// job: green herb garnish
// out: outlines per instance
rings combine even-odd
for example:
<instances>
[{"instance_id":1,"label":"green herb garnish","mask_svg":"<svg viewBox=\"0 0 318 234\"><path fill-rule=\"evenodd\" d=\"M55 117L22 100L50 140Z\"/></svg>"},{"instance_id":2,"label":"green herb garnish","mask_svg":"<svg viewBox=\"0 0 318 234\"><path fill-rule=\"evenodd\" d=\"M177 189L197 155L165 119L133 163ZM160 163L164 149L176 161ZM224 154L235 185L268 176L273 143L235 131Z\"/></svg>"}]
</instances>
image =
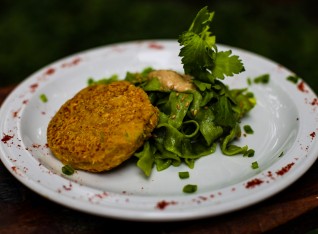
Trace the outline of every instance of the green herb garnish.
<instances>
[{"instance_id":1,"label":"green herb garnish","mask_svg":"<svg viewBox=\"0 0 318 234\"><path fill-rule=\"evenodd\" d=\"M259 162L256 161L252 162L251 167L254 169L258 169L259 167L258 163Z\"/></svg>"},{"instance_id":2,"label":"green herb garnish","mask_svg":"<svg viewBox=\"0 0 318 234\"><path fill-rule=\"evenodd\" d=\"M247 83L248 85L252 85L252 81L251 78L247 78Z\"/></svg>"},{"instance_id":3,"label":"green herb garnish","mask_svg":"<svg viewBox=\"0 0 318 234\"><path fill-rule=\"evenodd\" d=\"M185 185L183 188L183 192L186 193L193 193L197 191L197 185L189 184Z\"/></svg>"},{"instance_id":4,"label":"green herb garnish","mask_svg":"<svg viewBox=\"0 0 318 234\"><path fill-rule=\"evenodd\" d=\"M197 14L189 29L180 35L178 39L180 46L182 46L179 55L182 59L181 59L185 73L190 75L203 82L214 83L215 79L223 79L227 76L232 76L241 72L244 71L244 66L238 56L232 54L232 50L224 51L217 51L216 38L212 33L210 29L212 21L214 16L214 12L209 12L207 7L203 7Z\"/></svg>"},{"instance_id":5,"label":"green herb garnish","mask_svg":"<svg viewBox=\"0 0 318 234\"><path fill-rule=\"evenodd\" d=\"M190 176L188 171L183 171L185 172L179 172L178 175L179 173L179 178L182 179L190 178L188 177Z\"/></svg>"},{"instance_id":6,"label":"green herb garnish","mask_svg":"<svg viewBox=\"0 0 318 234\"><path fill-rule=\"evenodd\" d=\"M301 78L295 75L291 75L286 78L287 80L293 82L291 83L297 84L299 79Z\"/></svg>"},{"instance_id":7,"label":"green herb garnish","mask_svg":"<svg viewBox=\"0 0 318 234\"><path fill-rule=\"evenodd\" d=\"M62 168L62 170L63 174L68 175L73 175L75 171L73 167L69 165L64 165Z\"/></svg>"},{"instance_id":8,"label":"green herb garnish","mask_svg":"<svg viewBox=\"0 0 318 234\"><path fill-rule=\"evenodd\" d=\"M253 134L254 132L250 125L244 125L243 127L244 131L248 134Z\"/></svg>"},{"instance_id":9,"label":"green herb garnish","mask_svg":"<svg viewBox=\"0 0 318 234\"><path fill-rule=\"evenodd\" d=\"M42 94L39 96L41 101L45 103L48 101L47 96L44 94Z\"/></svg>"},{"instance_id":10,"label":"green herb garnish","mask_svg":"<svg viewBox=\"0 0 318 234\"><path fill-rule=\"evenodd\" d=\"M265 84L269 83L270 77L270 75L268 74L265 74L258 76L254 78L254 83L260 83Z\"/></svg>"}]
</instances>

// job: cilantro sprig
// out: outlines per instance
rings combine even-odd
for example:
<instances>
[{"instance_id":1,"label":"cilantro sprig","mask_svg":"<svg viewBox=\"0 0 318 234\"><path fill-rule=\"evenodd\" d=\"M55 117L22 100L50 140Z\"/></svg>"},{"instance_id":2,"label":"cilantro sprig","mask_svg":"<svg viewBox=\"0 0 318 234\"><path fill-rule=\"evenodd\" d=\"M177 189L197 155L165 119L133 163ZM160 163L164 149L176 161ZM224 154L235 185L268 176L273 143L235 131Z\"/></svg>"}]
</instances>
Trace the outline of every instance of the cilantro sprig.
<instances>
[{"instance_id":1,"label":"cilantro sprig","mask_svg":"<svg viewBox=\"0 0 318 234\"><path fill-rule=\"evenodd\" d=\"M237 55L232 55L232 50L224 51L218 51L216 43L216 37L211 33L210 27L214 16L214 12L209 12L207 6L201 9L197 14L194 20L187 31L184 32L179 36L178 41L181 46L179 55L181 59L185 73L194 77L204 82L214 83L215 79L223 79L227 76L232 76L245 70L242 62Z\"/></svg>"}]
</instances>

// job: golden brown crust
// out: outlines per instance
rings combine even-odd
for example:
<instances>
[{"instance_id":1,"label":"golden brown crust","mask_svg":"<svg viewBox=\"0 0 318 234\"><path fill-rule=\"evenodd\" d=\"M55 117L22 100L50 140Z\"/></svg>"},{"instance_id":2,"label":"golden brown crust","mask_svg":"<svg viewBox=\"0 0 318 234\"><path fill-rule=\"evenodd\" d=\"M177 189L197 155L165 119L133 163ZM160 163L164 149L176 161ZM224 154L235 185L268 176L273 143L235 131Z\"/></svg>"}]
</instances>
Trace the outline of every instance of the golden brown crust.
<instances>
[{"instance_id":1,"label":"golden brown crust","mask_svg":"<svg viewBox=\"0 0 318 234\"><path fill-rule=\"evenodd\" d=\"M158 121L158 109L151 104L148 95L141 89L126 81L118 81L108 85L100 84L87 87L78 92L74 97L63 104L50 122L47 129L47 138L49 147L57 158L64 164L70 165L76 169L80 169L95 172L99 172L109 170L119 165L131 157L136 150L149 138Z\"/></svg>"}]
</instances>

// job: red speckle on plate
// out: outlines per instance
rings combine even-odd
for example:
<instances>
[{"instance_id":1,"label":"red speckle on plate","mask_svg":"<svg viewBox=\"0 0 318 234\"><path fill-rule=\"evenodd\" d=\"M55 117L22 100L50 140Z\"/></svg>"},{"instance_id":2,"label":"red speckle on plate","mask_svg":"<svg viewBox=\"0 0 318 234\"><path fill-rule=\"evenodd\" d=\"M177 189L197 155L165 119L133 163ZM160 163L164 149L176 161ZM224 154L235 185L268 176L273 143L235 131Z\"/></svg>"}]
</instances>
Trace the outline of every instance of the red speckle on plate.
<instances>
[{"instance_id":1,"label":"red speckle on plate","mask_svg":"<svg viewBox=\"0 0 318 234\"><path fill-rule=\"evenodd\" d=\"M70 182L68 186L64 185L63 186L64 190L69 191L72 189L72 185Z\"/></svg>"},{"instance_id":2,"label":"red speckle on plate","mask_svg":"<svg viewBox=\"0 0 318 234\"><path fill-rule=\"evenodd\" d=\"M3 138L0 140L5 143L6 143L14 137L14 135L10 136L11 135L4 134Z\"/></svg>"},{"instance_id":3,"label":"red speckle on plate","mask_svg":"<svg viewBox=\"0 0 318 234\"><path fill-rule=\"evenodd\" d=\"M16 118L17 117L20 110L20 109L17 110L12 112L13 119L14 118Z\"/></svg>"},{"instance_id":4,"label":"red speckle on plate","mask_svg":"<svg viewBox=\"0 0 318 234\"><path fill-rule=\"evenodd\" d=\"M249 189L250 188L254 188L254 187L259 185L263 183L264 181L260 179L256 178L252 180L248 182L246 182L248 183L244 186Z\"/></svg>"},{"instance_id":5,"label":"red speckle on plate","mask_svg":"<svg viewBox=\"0 0 318 234\"><path fill-rule=\"evenodd\" d=\"M108 193L106 192L104 192L100 194L95 194L95 197L102 199L106 197L107 195L108 197Z\"/></svg>"},{"instance_id":6,"label":"red speckle on plate","mask_svg":"<svg viewBox=\"0 0 318 234\"><path fill-rule=\"evenodd\" d=\"M314 105L312 106L317 105L318 107L318 98L314 98L312 102L311 101L311 105Z\"/></svg>"},{"instance_id":7,"label":"red speckle on plate","mask_svg":"<svg viewBox=\"0 0 318 234\"><path fill-rule=\"evenodd\" d=\"M45 73L46 75L50 75L54 74L55 70L54 68L51 68L47 69Z\"/></svg>"},{"instance_id":8,"label":"red speckle on plate","mask_svg":"<svg viewBox=\"0 0 318 234\"><path fill-rule=\"evenodd\" d=\"M306 93L309 91L305 89L305 84L302 80L297 86L298 90L302 91L300 92L305 92Z\"/></svg>"},{"instance_id":9,"label":"red speckle on plate","mask_svg":"<svg viewBox=\"0 0 318 234\"><path fill-rule=\"evenodd\" d=\"M268 170L267 175L269 178L274 179L273 173L270 171L269 172Z\"/></svg>"},{"instance_id":10,"label":"red speckle on plate","mask_svg":"<svg viewBox=\"0 0 318 234\"><path fill-rule=\"evenodd\" d=\"M314 133L313 131L310 135L312 139L314 139L316 135L315 131Z\"/></svg>"},{"instance_id":11,"label":"red speckle on plate","mask_svg":"<svg viewBox=\"0 0 318 234\"><path fill-rule=\"evenodd\" d=\"M199 199L203 201L206 201L208 198L204 196L199 196Z\"/></svg>"},{"instance_id":12,"label":"red speckle on plate","mask_svg":"<svg viewBox=\"0 0 318 234\"><path fill-rule=\"evenodd\" d=\"M160 49L158 50L165 48L161 45L156 43L151 43L147 46L150 48L155 49Z\"/></svg>"},{"instance_id":13,"label":"red speckle on plate","mask_svg":"<svg viewBox=\"0 0 318 234\"><path fill-rule=\"evenodd\" d=\"M281 176L288 172L292 167L295 163L294 162L287 164L287 165L276 172L277 175Z\"/></svg>"},{"instance_id":14,"label":"red speckle on plate","mask_svg":"<svg viewBox=\"0 0 318 234\"><path fill-rule=\"evenodd\" d=\"M90 202L97 202L104 198L108 196L108 193L107 192L103 192L103 193L94 194L94 195L88 198Z\"/></svg>"},{"instance_id":15,"label":"red speckle on plate","mask_svg":"<svg viewBox=\"0 0 318 234\"><path fill-rule=\"evenodd\" d=\"M41 145L37 144L32 144L32 147L35 148L40 148Z\"/></svg>"},{"instance_id":16,"label":"red speckle on plate","mask_svg":"<svg viewBox=\"0 0 318 234\"><path fill-rule=\"evenodd\" d=\"M31 91L31 92L35 92L39 85L36 83L33 84L29 86L29 87Z\"/></svg>"},{"instance_id":17,"label":"red speckle on plate","mask_svg":"<svg viewBox=\"0 0 318 234\"><path fill-rule=\"evenodd\" d=\"M159 202L158 202L156 206L156 208L163 210L164 209L168 206L171 205L175 205L178 203L174 201L168 202L164 200Z\"/></svg>"},{"instance_id":18,"label":"red speckle on plate","mask_svg":"<svg viewBox=\"0 0 318 234\"><path fill-rule=\"evenodd\" d=\"M19 171L17 167L16 166L12 166L11 168L13 171L14 172L18 175L20 176L24 176L20 173L19 172Z\"/></svg>"},{"instance_id":19,"label":"red speckle on plate","mask_svg":"<svg viewBox=\"0 0 318 234\"><path fill-rule=\"evenodd\" d=\"M82 59L78 57L79 58L74 58L72 61L63 63L61 66L62 68L75 66L76 65L80 63Z\"/></svg>"}]
</instances>

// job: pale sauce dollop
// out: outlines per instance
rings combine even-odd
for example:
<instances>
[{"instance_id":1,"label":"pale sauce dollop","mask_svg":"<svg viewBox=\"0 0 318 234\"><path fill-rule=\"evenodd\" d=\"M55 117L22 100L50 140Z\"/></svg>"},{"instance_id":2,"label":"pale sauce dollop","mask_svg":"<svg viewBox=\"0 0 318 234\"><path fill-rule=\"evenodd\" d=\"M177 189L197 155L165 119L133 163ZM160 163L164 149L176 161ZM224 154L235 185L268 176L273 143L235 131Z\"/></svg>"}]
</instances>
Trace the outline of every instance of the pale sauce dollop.
<instances>
[{"instance_id":1,"label":"pale sauce dollop","mask_svg":"<svg viewBox=\"0 0 318 234\"><path fill-rule=\"evenodd\" d=\"M172 90L180 92L184 92L196 89L194 84L192 83L192 79L190 76L186 75L182 75L172 70L156 70L149 73L148 76L150 79L155 78L157 78L161 84L163 89L166 90Z\"/></svg>"}]
</instances>

